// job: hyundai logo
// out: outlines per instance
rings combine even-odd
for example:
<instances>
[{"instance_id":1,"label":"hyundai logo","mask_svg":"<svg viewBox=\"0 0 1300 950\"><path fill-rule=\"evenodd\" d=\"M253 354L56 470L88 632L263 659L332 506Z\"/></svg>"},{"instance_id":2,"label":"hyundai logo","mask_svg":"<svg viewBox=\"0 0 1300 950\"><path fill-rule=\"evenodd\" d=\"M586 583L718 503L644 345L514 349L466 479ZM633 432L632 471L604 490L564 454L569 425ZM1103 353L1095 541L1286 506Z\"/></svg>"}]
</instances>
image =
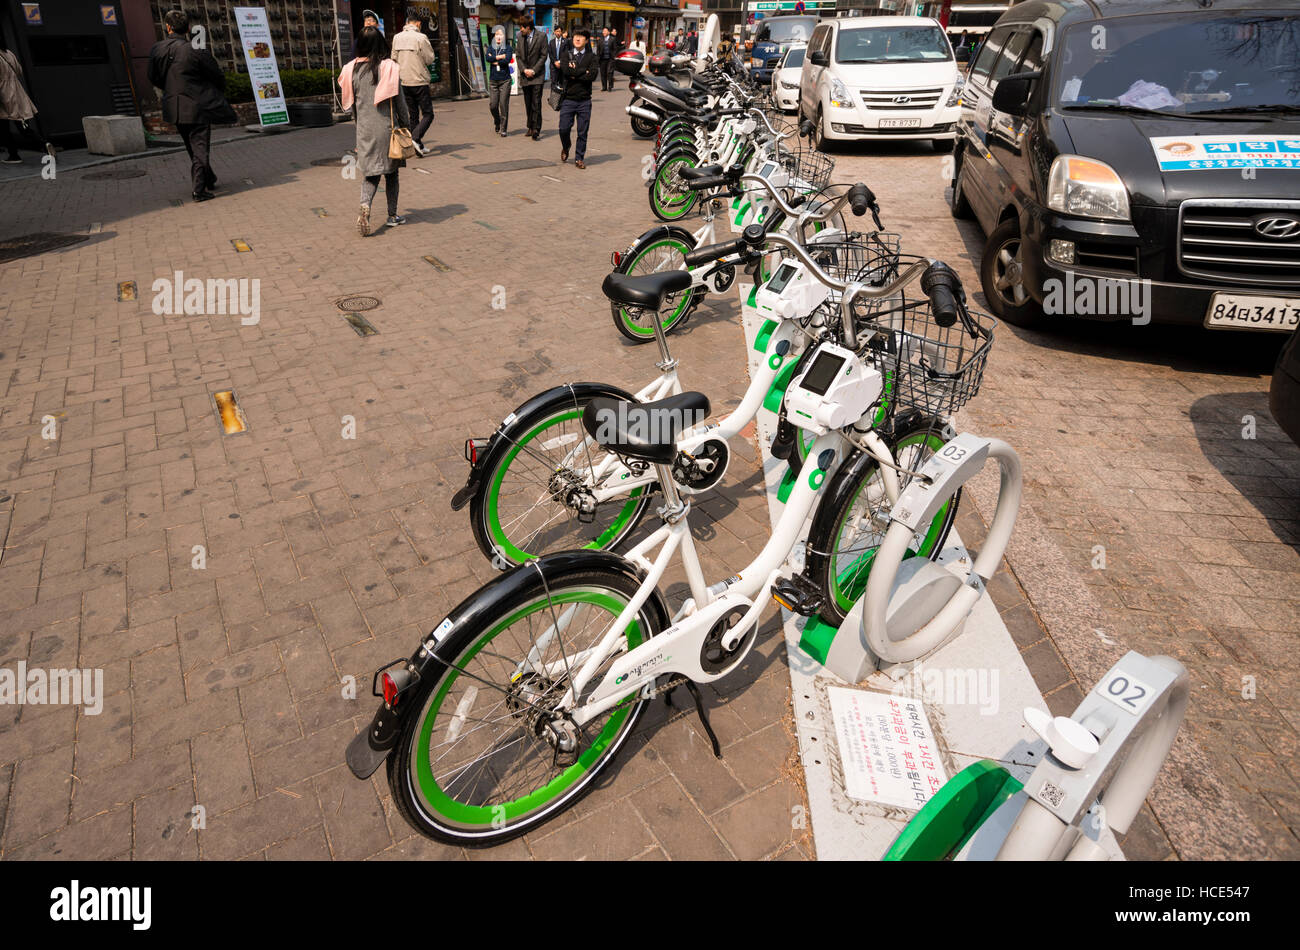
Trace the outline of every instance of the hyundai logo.
<instances>
[{"instance_id":1,"label":"hyundai logo","mask_svg":"<svg viewBox=\"0 0 1300 950\"><path fill-rule=\"evenodd\" d=\"M902 95L893 97L893 103L901 105L911 103L913 97L906 95Z\"/></svg>"},{"instance_id":2,"label":"hyundai logo","mask_svg":"<svg viewBox=\"0 0 1300 950\"><path fill-rule=\"evenodd\" d=\"M1300 237L1300 218L1289 215L1277 215L1257 218L1254 223L1254 230L1263 237L1278 240L1287 240Z\"/></svg>"}]
</instances>

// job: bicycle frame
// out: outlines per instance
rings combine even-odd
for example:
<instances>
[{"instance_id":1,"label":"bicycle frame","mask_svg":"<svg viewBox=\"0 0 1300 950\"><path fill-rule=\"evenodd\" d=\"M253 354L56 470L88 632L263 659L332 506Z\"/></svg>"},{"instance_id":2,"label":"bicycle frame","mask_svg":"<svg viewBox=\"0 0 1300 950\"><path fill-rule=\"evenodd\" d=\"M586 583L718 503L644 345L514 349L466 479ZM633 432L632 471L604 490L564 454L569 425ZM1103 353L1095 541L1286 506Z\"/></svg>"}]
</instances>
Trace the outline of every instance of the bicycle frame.
<instances>
[{"instance_id":1,"label":"bicycle frame","mask_svg":"<svg viewBox=\"0 0 1300 950\"><path fill-rule=\"evenodd\" d=\"M664 524L625 556L647 572L644 581L596 646L572 656L536 665L551 640L572 621L573 609L563 612L540 636L518 670L554 678L573 673L568 691L560 704L580 727L666 674L677 673L699 683L720 679L742 662L748 649L717 672L705 671L700 660L704 640L715 623L739 609L744 612L740 620L728 629L721 643L730 652L757 624L767 601L759 596L775 581L795 545L831 470L854 446L838 432L830 432L814 441L809 463L787 501L781 517L759 555L736 575L709 587L706 583L690 529L689 502L681 500L666 465L655 466L665 487ZM626 631L663 577L675 554L680 556L691 593L667 630L614 660L589 700L576 708L571 706L605 662L626 649ZM887 445L872 431L863 438L869 450L882 464L885 486L891 504L899 495L899 483L891 467L895 461ZM658 548L652 562L648 554Z\"/></svg>"}]
</instances>

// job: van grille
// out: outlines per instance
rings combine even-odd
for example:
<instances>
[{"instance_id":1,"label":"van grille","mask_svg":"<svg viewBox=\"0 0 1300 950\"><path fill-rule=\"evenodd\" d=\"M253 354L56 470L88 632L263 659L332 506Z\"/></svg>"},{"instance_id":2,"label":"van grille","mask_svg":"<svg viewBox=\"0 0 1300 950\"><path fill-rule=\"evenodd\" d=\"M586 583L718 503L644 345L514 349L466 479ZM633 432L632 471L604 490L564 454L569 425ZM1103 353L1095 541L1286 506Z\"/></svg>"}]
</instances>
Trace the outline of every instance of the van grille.
<instances>
[{"instance_id":1,"label":"van grille","mask_svg":"<svg viewBox=\"0 0 1300 950\"><path fill-rule=\"evenodd\" d=\"M1280 199L1195 199L1184 201L1180 208L1178 263L1181 271L1189 276L1253 284L1300 286L1300 233L1280 239L1263 236L1256 228L1257 223L1270 217L1300 219L1300 202Z\"/></svg>"},{"instance_id":2,"label":"van grille","mask_svg":"<svg viewBox=\"0 0 1300 950\"><path fill-rule=\"evenodd\" d=\"M927 110L935 107L944 93L944 88L901 89L864 89L860 91L864 105L869 109L878 110ZM904 98L908 101L897 101Z\"/></svg>"}]
</instances>

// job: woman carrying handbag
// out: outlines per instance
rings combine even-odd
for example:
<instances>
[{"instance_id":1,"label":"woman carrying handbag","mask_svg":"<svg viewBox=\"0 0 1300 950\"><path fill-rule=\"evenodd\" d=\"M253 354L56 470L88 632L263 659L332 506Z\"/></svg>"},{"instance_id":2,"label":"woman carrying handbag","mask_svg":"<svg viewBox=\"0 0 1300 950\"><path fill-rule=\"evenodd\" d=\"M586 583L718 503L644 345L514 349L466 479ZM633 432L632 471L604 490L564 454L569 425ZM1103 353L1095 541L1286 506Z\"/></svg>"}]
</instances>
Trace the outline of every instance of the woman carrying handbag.
<instances>
[{"instance_id":1,"label":"woman carrying handbag","mask_svg":"<svg viewBox=\"0 0 1300 950\"><path fill-rule=\"evenodd\" d=\"M384 177L388 214L386 224L394 227L407 221L398 214L399 170L415 152L409 128L409 113L405 98L401 95L398 64L389 58L389 45L383 34L373 27L366 27L357 35L355 59L344 66L339 78L342 107L352 111L356 127L356 165L362 176L360 213L357 224L359 233L364 237L371 233L371 205L377 192L380 176Z\"/></svg>"}]
</instances>

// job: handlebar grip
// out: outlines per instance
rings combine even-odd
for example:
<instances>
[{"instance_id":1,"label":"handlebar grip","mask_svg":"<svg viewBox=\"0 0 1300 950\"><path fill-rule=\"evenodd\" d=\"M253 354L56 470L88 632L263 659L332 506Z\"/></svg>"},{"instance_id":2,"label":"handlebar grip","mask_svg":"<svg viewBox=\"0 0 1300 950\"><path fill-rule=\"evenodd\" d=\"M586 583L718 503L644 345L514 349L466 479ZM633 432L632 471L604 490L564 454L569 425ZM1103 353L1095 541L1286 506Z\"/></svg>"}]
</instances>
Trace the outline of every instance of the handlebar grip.
<instances>
[{"instance_id":1,"label":"handlebar grip","mask_svg":"<svg viewBox=\"0 0 1300 950\"><path fill-rule=\"evenodd\" d=\"M685 264L689 268L712 262L737 253L745 249L747 243L743 238L727 242L697 248L685 255Z\"/></svg>"},{"instance_id":2,"label":"handlebar grip","mask_svg":"<svg viewBox=\"0 0 1300 950\"><path fill-rule=\"evenodd\" d=\"M956 323L960 315L960 307L959 298L964 301L964 291L959 277L946 263L936 261L929 266L922 276L921 287L930 299L934 320L941 327L951 327Z\"/></svg>"},{"instance_id":3,"label":"handlebar grip","mask_svg":"<svg viewBox=\"0 0 1300 950\"><path fill-rule=\"evenodd\" d=\"M863 216L872 204L874 196L869 188L865 184L858 182L849 189L847 196L853 215L859 217Z\"/></svg>"}]
</instances>

